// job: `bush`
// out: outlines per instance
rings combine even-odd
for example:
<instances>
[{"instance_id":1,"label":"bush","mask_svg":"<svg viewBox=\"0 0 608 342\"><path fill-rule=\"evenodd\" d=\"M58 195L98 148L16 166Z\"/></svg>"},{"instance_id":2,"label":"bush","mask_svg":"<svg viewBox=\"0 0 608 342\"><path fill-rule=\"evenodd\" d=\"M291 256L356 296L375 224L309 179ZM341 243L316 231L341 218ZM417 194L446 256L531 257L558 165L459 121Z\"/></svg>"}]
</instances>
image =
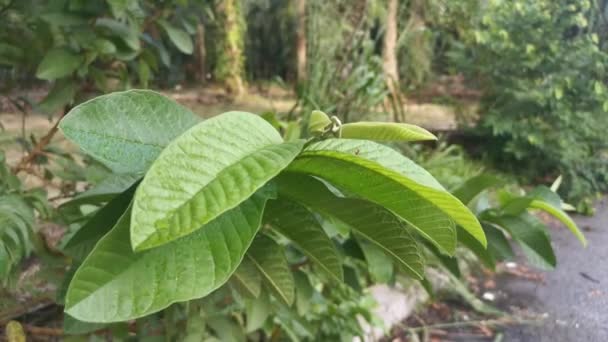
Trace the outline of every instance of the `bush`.
<instances>
[{"instance_id":1,"label":"bush","mask_svg":"<svg viewBox=\"0 0 608 342\"><path fill-rule=\"evenodd\" d=\"M479 13L477 24L468 31L461 44L457 44L451 55L458 69L465 71L470 81L484 91L478 132L490 138L486 144L489 156L503 166L534 177L564 175L566 181L563 193L570 199L577 199L608 189L608 158L606 154L608 121L606 117L608 109L608 90L605 85L607 73L608 56L602 49L594 24L601 14L591 1L549 0L520 0L515 2L507 1L490 1Z\"/></svg>"},{"instance_id":2,"label":"bush","mask_svg":"<svg viewBox=\"0 0 608 342\"><path fill-rule=\"evenodd\" d=\"M154 75L172 67L172 58L179 54L192 54L194 45L190 36L196 32L196 25L201 18L191 12L202 12L201 4L188 1L167 1L160 3L140 0L118 1L75 1L0 0L0 66L10 67L12 74L35 75L38 79L53 82L50 92L37 107L41 112L52 113L65 106L83 101L88 93L95 90L104 92L115 89L123 89L135 84L145 87L154 79ZM0 89L4 91L10 90L10 86L24 86L16 83L7 82Z\"/></svg>"},{"instance_id":3,"label":"bush","mask_svg":"<svg viewBox=\"0 0 608 342\"><path fill-rule=\"evenodd\" d=\"M358 317L378 325L370 311L372 304L363 289L373 283L394 282L406 276L424 282L425 260L438 260L458 276L453 258L458 242L474 251L488 267L509 256L507 233L529 249L531 254L553 267L548 236L537 224L536 235L522 234L521 225L508 220L528 216L528 210L538 208L558 217L581 239L585 239L560 208L556 194L542 190L523 196L502 194L495 209L477 206L482 224L463 203L489 203L479 194L497 183L492 179L474 178L450 194L427 171L389 147L371 141L409 141L435 139L430 133L412 125L384 123L344 123L315 110L311 116L308 141L288 132L291 125L243 112L229 112L202 122L187 109L152 91L131 91L101 96L76 107L59 123L64 135L113 172L106 180L62 205L63 211L82 218L71 224L75 231L66 236L62 251L71 258L72 270L65 275L66 287L58 300L65 303L65 333L79 334L107 327L109 323L136 320L139 337L162 328L163 335L198 340L212 336L222 339L242 339L245 334L324 340L348 339L363 333ZM281 138L273 125L285 128L288 139ZM173 329L176 322L185 323L186 329ZM100 207L91 213L91 205Z\"/></svg>"}]
</instances>

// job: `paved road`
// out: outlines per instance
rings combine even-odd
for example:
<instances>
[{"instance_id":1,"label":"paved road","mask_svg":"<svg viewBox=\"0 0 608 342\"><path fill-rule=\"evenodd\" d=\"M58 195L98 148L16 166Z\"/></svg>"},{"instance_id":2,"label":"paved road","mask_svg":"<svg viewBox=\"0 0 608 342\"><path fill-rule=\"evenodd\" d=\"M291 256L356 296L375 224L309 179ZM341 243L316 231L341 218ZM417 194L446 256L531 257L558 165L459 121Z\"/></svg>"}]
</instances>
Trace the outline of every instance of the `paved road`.
<instances>
[{"instance_id":1,"label":"paved road","mask_svg":"<svg viewBox=\"0 0 608 342\"><path fill-rule=\"evenodd\" d=\"M589 243L586 249L582 248L578 241L565 229L551 229L552 236L558 262L557 270L545 273L545 283L541 284L520 279L510 278L498 286L509 295L509 304L528 309L535 312L549 314L542 325L536 326L513 327L504 332L504 341L524 342L533 341L568 342L573 341L608 342L608 198L598 203L596 216L590 217L579 217L575 219L579 226L584 229Z\"/></svg>"}]
</instances>

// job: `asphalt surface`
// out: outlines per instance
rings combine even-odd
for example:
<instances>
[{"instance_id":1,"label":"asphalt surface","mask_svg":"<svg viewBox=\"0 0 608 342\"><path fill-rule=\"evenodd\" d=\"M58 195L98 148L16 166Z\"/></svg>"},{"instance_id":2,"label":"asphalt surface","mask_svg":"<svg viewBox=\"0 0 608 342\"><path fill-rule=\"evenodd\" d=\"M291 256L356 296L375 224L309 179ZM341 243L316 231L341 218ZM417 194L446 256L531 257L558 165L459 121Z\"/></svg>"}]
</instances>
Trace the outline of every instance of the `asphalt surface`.
<instances>
[{"instance_id":1,"label":"asphalt surface","mask_svg":"<svg viewBox=\"0 0 608 342\"><path fill-rule=\"evenodd\" d=\"M557 268L552 272L544 272L545 282L541 283L512 277L502 279L498 285L508 296L508 304L546 316L541 324L510 327L504 333L504 341L526 342L531 341L549 342L576 341L608 342L608 198L598 202L596 214L592 217L576 217L575 221L584 232L589 243L584 249L565 227L561 227L551 230L554 247L558 262Z\"/></svg>"}]
</instances>

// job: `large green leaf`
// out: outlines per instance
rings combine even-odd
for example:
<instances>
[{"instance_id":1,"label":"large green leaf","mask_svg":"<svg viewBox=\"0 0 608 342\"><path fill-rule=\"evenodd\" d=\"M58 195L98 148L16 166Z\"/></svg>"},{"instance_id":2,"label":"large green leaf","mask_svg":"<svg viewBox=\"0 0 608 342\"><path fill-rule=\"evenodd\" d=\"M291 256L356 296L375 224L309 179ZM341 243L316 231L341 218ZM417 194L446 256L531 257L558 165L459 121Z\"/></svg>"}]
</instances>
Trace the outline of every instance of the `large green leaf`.
<instances>
[{"instance_id":1,"label":"large green leaf","mask_svg":"<svg viewBox=\"0 0 608 342\"><path fill-rule=\"evenodd\" d=\"M192 54L193 50L193 45L192 40L187 32L174 26L163 20L161 20L158 22L167 34L172 43L183 53L188 54Z\"/></svg>"},{"instance_id":2,"label":"large green leaf","mask_svg":"<svg viewBox=\"0 0 608 342\"><path fill-rule=\"evenodd\" d=\"M72 110L63 118L59 126L67 138L77 144L85 152L101 162L117 173L143 174L168 143L198 122L198 118L189 110L173 101L153 91L141 90L131 90L101 96L79 105Z\"/></svg>"},{"instance_id":3,"label":"large green leaf","mask_svg":"<svg viewBox=\"0 0 608 342\"><path fill-rule=\"evenodd\" d=\"M444 252L452 255L456 246L456 236L454 220L485 246L487 241L478 221L465 205L443 188L428 172L397 152L383 145L367 141L340 139L330 139L309 145L289 167L288 171L306 173L323 178L341 189L376 203L389 209L413 226L422 235Z\"/></svg>"},{"instance_id":4,"label":"large green leaf","mask_svg":"<svg viewBox=\"0 0 608 342\"><path fill-rule=\"evenodd\" d=\"M381 141L412 141L437 140L436 136L421 127L414 125L402 123L378 122L358 122L354 123L348 123L341 126L341 138L359 139Z\"/></svg>"},{"instance_id":5,"label":"large green leaf","mask_svg":"<svg viewBox=\"0 0 608 342\"><path fill-rule=\"evenodd\" d=\"M52 80L64 77L69 75L79 67L83 61L81 56L72 52L72 51L67 48L64 47L60 48L56 48L48 51L38 66L36 73L36 77L46 80Z\"/></svg>"},{"instance_id":6,"label":"large green leaf","mask_svg":"<svg viewBox=\"0 0 608 342\"><path fill-rule=\"evenodd\" d=\"M130 214L128 210L112 230L102 238L77 271L69 287L66 298L66 312L79 320L94 322L113 322L134 319L160 310L176 302L184 301L205 296L225 283L240 263L260 226L264 206L269 193L259 192L239 206L223 214L195 233L157 248L134 254L129 241Z\"/></svg>"},{"instance_id":7,"label":"large green leaf","mask_svg":"<svg viewBox=\"0 0 608 342\"><path fill-rule=\"evenodd\" d=\"M193 232L222 213L236 206L275 176L291 162L301 150L304 141L284 143L276 130L263 119L256 115L242 112L228 112L205 121L192 128L168 145L148 171L136 193L133 208L131 232L131 240L134 250L141 250L157 246Z\"/></svg>"},{"instance_id":8,"label":"large green leaf","mask_svg":"<svg viewBox=\"0 0 608 342\"><path fill-rule=\"evenodd\" d=\"M73 235L63 248L66 253L73 258L80 261L84 260L94 247L98 240L104 236L107 232L111 230L129 206L137 185L133 185L126 191L115 198L102 208L86 223Z\"/></svg>"},{"instance_id":9,"label":"large green leaf","mask_svg":"<svg viewBox=\"0 0 608 342\"><path fill-rule=\"evenodd\" d=\"M266 221L283 235L295 243L302 251L306 255L324 271L328 275L339 282L343 282L342 264L338 253L333 243L326 234L317 220L312 213L302 206L287 199L279 198L268 203L265 213Z\"/></svg>"},{"instance_id":10,"label":"large green leaf","mask_svg":"<svg viewBox=\"0 0 608 342\"><path fill-rule=\"evenodd\" d=\"M289 305L293 303L295 295L295 286L293 276L288 264L282 247L269 237L261 234L255 238L255 239L247 253L248 257L258 269L266 282L273 291L283 301Z\"/></svg>"},{"instance_id":11,"label":"large green leaf","mask_svg":"<svg viewBox=\"0 0 608 342\"><path fill-rule=\"evenodd\" d=\"M332 217L351 227L362 237L375 244L386 253L396 260L399 266L415 278L422 278L424 271L424 260L415 240L409 232L405 224L389 211L373 203L364 200L348 198L340 198L336 196L319 181L311 177L296 174L284 173L277 178L280 194L297 202L327 217Z\"/></svg>"}]
</instances>

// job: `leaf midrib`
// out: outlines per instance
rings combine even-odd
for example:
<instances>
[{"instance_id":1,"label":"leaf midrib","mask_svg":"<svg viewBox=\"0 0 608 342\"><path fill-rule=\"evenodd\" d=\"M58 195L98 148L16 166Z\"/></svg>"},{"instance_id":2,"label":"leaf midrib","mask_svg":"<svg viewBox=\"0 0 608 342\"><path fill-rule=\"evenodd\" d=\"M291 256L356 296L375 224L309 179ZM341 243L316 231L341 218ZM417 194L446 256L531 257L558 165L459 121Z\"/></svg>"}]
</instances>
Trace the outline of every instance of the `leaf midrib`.
<instances>
[{"instance_id":1,"label":"leaf midrib","mask_svg":"<svg viewBox=\"0 0 608 342\"><path fill-rule=\"evenodd\" d=\"M273 280L260 264L248 253L246 253L247 257L252 261L257 268L271 284L273 287L286 303L289 303L289 301L283 293L280 288Z\"/></svg>"},{"instance_id":2,"label":"leaf midrib","mask_svg":"<svg viewBox=\"0 0 608 342\"><path fill-rule=\"evenodd\" d=\"M199 191L198 191L178 207L172 210L162 218L158 219L154 224L155 229L153 233L149 235L146 239L141 241L136 248L144 250L154 246L158 246L154 241L159 234L158 229L166 229L169 223L167 221L171 220L175 216L196 197L200 195L216 182L219 182L223 175L228 173L241 164L245 159L253 158L258 154L269 149L269 148L282 146L286 147L291 145L295 147L295 143L291 142L284 142L279 144L273 143L269 143L257 149L241 158L237 161L228 165L213 176L213 178L207 183L203 185ZM282 171L278 166L276 171L268 175L266 182L262 183L250 191L243 197L247 198L254 194L257 190L261 189L266 183ZM239 206L243 202L239 202L225 207L217 213L214 217L208 218L206 222L201 225L204 225L222 214ZM195 232L199 229L195 228L186 234L182 234L180 237L186 236ZM296 155L291 159L295 159ZM288 165L290 161L285 163ZM153 241L151 245L149 241Z\"/></svg>"},{"instance_id":3,"label":"leaf midrib","mask_svg":"<svg viewBox=\"0 0 608 342\"><path fill-rule=\"evenodd\" d=\"M106 138L109 140L116 140L120 142L124 142L129 143L135 145L140 145L149 146L157 148L161 150L167 146L165 145L135 140L119 136L111 135L100 134L99 132L90 131L79 129L68 127L61 127L62 131L67 132L77 132L85 134L92 135L99 137Z\"/></svg>"}]
</instances>

